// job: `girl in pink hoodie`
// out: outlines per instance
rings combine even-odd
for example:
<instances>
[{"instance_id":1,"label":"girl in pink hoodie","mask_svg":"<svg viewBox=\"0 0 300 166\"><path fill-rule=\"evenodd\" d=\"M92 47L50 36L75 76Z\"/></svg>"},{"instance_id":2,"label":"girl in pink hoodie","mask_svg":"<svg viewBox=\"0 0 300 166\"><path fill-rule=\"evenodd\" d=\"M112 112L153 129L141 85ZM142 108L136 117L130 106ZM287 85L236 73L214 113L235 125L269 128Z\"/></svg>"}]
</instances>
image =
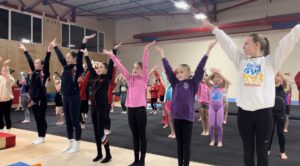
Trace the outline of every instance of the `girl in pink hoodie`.
<instances>
[{"instance_id":1,"label":"girl in pink hoodie","mask_svg":"<svg viewBox=\"0 0 300 166\"><path fill-rule=\"evenodd\" d=\"M119 70L126 80L128 84L128 88L125 106L128 108L128 118L129 124L133 137L134 154L135 160L130 166L138 165L140 166L144 166L145 162L145 158L147 145L146 132L147 117L146 110L146 91L148 79L149 78L148 73L148 67L149 47L155 44L155 40L153 42L145 46L143 54L143 58L142 62L138 62L134 63L132 73L129 73L127 69L122 65L120 61L112 52L113 51L103 50L104 53L109 55L114 62L116 66ZM139 159L139 152L141 148L141 156Z\"/></svg>"}]
</instances>

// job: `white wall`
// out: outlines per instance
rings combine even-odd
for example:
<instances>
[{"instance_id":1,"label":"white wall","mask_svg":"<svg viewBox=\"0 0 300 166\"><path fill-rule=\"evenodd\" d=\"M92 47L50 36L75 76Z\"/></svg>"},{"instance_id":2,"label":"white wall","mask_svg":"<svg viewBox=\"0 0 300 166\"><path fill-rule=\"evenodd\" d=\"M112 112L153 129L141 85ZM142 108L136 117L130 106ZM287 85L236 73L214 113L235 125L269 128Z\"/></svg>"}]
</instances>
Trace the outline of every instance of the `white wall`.
<instances>
[{"instance_id":1,"label":"white wall","mask_svg":"<svg viewBox=\"0 0 300 166\"><path fill-rule=\"evenodd\" d=\"M134 40L132 35L147 32L160 31L186 28L200 26L200 23L191 16L177 16L175 17L157 17L153 18L149 21L141 18L136 18L125 20L116 21L116 41L122 41L126 43L139 42L139 40ZM280 0L272 0L272 4L268 4L268 0L260 1L221 13L219 16L220 23L229 22L233 22L254 19L263 18L267 15L272 16L282 14L286 14L299 12L300 1L296 0L285 0L284 2ZM168 59L174 68L181 63L187 63L194 69L202 56L206 51L208 44L214 40L214 36L206 37L180 40L172 40L157 43L163 48L164 48ZM226 77L232 82L232 86L230 87L228 96L231 98L235 98L236 94L237 73L233 66L232 62L228 59L224 52L219 45L216 45L207 63L207 68L216 67L220 68ZM134 62L141 61L143 44L125 44L120 51L120 57L127 69L131 70ZM292 73L292 79L300 68L298 64L300 60L298 53L300 50L300 42L299 42L292 53L285 62L280 71ZM286 29L284 30L278 30L261 32L268 37L271 43L271 52L273 52L278 42L290 29ZM159 55L152 49L149 61L150 68L157 64L162 65ZM247 34L238 34L234 35L230 35L241 49L242 47L244 39ZM298 100L297 96L298 94L296 86L293 86L293 100Z\"/></svg>"}]
</instances>

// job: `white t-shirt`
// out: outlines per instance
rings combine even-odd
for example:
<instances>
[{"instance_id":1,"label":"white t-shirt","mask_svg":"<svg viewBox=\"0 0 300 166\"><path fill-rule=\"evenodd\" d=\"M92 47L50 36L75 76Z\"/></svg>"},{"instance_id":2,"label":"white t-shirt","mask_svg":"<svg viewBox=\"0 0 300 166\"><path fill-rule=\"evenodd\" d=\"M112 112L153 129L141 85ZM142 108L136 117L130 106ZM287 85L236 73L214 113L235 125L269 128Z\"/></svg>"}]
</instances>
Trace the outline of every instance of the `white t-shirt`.
<instances>
[{"instance_id":1,"label":"white t-shirt","mask_svg":"<svg viewBox=\"0 0 300 166\"><path fill-rule=\"evenodd\" d=\"M274 54L255 58L251 58L244 53L243 50L239 49L230 37L221 30L217 28L214 29L213 32L221 46L223 48L227 55L235 65L236 69L240 72L238 72L239 76L238 86L237 105L243 109L249 111L255 111L261 109L272 107L274 106L275 96L275 74L283 63L287 56L291 53L293 49L300 37L300 25L296 25L286 36L281 39L279 43L274 52Z\"/></svg>"}]
</instances>

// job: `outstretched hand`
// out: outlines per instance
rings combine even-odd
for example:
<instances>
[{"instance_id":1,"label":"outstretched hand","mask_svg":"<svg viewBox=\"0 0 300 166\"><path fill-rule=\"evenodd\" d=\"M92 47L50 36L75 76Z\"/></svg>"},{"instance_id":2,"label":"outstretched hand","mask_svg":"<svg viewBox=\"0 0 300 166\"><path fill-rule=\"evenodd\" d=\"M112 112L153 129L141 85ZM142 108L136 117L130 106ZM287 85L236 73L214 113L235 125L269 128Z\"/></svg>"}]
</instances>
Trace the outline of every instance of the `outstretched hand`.
<instances>
[{"instance_id":1,"label":"outstretched hand","mask_svg":"<svg viewBox=\"0 0 300 166\"><path fill-rule=\"evenodd\" d=\"M3 64L4 66L8 66L8 65L11 61L12 60L8 59L4 61Z\"/></svg>"},{"instance_id":2,"label":"outstretched hand","mask_svg":"<svg viewBox=\"0 0 300 166\"><path fill-rule=\"evenodd\" d=\"M22 43L19 44L19 49L23 51L24 52L27 50L24 44Z\"/></svg>"},{"instance_id":3,"label":"outstretched hand","mask_svg":"<svg viewBox=\"0 0 300 166\"><path fill-rule=\"evenodd\" d=\"M156 51L158 51L159 52L161 57L164 58L165 57L164 50L158 46L155 47Z\"/></svg>"},{"instance_id":4,"label":"outstretched hand","mask_svg":"<svg viewBox=\"0 0 300 166\"><path fill-rule=\"evenodd\" d=\"M83 41L83 43L85 43L89 40L95 37L96 36L95 32L94 34L86 36L84 36Z\"/></svg>"},{"instance_id":5,"label":"outstretched hand","mask_svg":"<svg viewBox=\"0 0 300 166\"><path fill-rule=\"evenodd\" d=\"M208 55L212 49L213 49L217 42L217 40L213 41L215 42L210 43L208 47L207 54Z\"/></svg>"},{"instance_id":6,"label":"outstretched hand","mask_svg":"<svg viewBox=\"0 0 300 166\"><path fill-rule=\"evenodd\" d=\"M88 56L88 50L86 48L84 49L79 50L84 53L84 56Z\"/></svg>"},{"instance_id":7,"label":"outstretched hand","mask_svg":"<svg viewBox=\"0 0 300 166\"><path fill-rule=\"evenodd\" d=\"M156 44L156 40L153 40L152 42L144 46L147 48L150 48L148 47L152 46Z\"/></svg>"},{"instance_id":8,"label":"outstretched hand","mask_svg":"<svg viewBox=\"0 0 300 166\"><path fill-rule=\"evenodd\" d=\"M115 48L113 49L117 49L121 47L120 46L124 43L121 42L113 47Z\"/></svg>"},{"instance_id":9,"label":"outstretched hand","mask_svg":"<svg viewBox=\"0 0 300 166\"><path fill-rule=\"evenodd\" d=\"M108 55L112 55L113 54L112 50L103 49L103 53Z\"/></svg>"},{"instance_id":10,"label":"outstretched hand","mask_svg":"<svg viewBox=\"0 0 300 166\"><path fill-rule=\"evenodd\" d=\"M215 27L215 25L211 24L213 23L210 23L209 19L204 19L202 20L201 21L201 22L204 28L209 28L207 29L213 30Z\"/></svg>"},{"instance_id":11,"label":"outstretched hand","mask_svg":"<svg viewBox=\"0 0 300 166\"><path fill-rule=\"evenodd\" d=\"M49 45L49 46L53 47L57 46L57 43L56 38L50 42ZM49 47L48 46L48 48L49 48Z\"/></svg>"}]
</instances>

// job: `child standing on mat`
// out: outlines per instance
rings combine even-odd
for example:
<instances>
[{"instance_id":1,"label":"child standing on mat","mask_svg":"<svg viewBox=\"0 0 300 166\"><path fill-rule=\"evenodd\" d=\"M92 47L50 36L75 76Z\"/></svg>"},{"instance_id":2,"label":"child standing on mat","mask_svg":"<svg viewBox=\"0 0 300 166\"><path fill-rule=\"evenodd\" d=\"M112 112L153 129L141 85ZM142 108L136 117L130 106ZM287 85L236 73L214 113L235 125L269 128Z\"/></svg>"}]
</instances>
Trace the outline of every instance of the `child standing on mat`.
<instances>
[{"instance_id":1,"label":"child standing on mat","mask_svg":"<svg viewBox=\"0 0 300 166\"><path fill-rule=\"evenodd\" d=\"M272 132L270 141L268 149L268 155L270 155L271 151L271 147L273 139L274 132L276 127L277 134L279 146L280 148L280 158L283 160L289 159L288 158L285 152L285 140L284 129L285 121L286 115L285 117L286 111L286 103L285 96L286 98L286 93L283 86L284 77L282 73L281 72L277 72L275 78L275 85L276 89L275 96L275 104L272 110L273 117Z\"/></svg>"},{"instance_id":2,"label":"child standing on mat","mask_svg":"<svg viewBox=\"0 0 300 166\"><path fill-rule=\"evenodd\" d=\"M156 49L161 55L166 74L170 82L173 89L172 102L171 104L172 108L172 113L174 120L175 132L176 136L177 144L178 166L188 166L190 161L190 150L192 131L193 124L195 113L194 102L194 98L198 90L199 84L203 77L204 71L204 67L206 63L209 54L215 43L212 43L209 47L207 53L203 56L196 69L194 76L191 79L191 72L190 67L186 64L182 64L177 67L177 71L176 76L173 72L172 68L169 63L165 57L163 48L156 47Z\"/></svg>"},{"instance_id":3,"label":"child standing on mat","mask_svg":"<svg viewBox=\"0 0 300 166\"><path fill-rule=\"evenodd\" d=\"M13 96L12 87L15 82L15 80L10 73L8 64L10 63L10 60L5 60L3 63L2 70L1 68L0 83L0 127L0 132L5 132L4 127L4 123L3 118L5 119L6 131L9 132L10 132L11 126L11 119L10 115L12 103ZM0 63L2 63L3 59L4 58L0 57Z\"/></svg>"},{"instance_id":4,"label":"child standing on mat","mask_svg":"<svg viewBox=\"0 0 300 166\"><path fill-rule=\"evenodd\" d=\"M147 118L146 107L146 91L148 79L149 78L148 73L148 67L149 47L155 44L155 41L145 46L143 56L142 62L138 62L133 64L133 71L131 75L121 63L119 59L110 51L105 50L105 51L115 63L117 68L118 68L128 84L128 93L126 99L126 106L128 109L128 120L131 131L133 136L134 156L134 162L130 166L145 166L145 158L147 146L146 131ZM139 159L140 153L141 151L141 156Z\"/></svg>"},{"instance_id":5,"label":"child standing on mat","mask_svg":"<svg viewBox=\"0 0 300 166\"><path fill-rule=\"evenodd\" d=\"M215 130L217 130L218 140L217 147L222 147L223 145L223 127L222 125L224 113L223 102L223 89L220 87L222 78L219 71L213 68L210 70L212 71L212 75L210 77L213 83L213 84L209 91L210 95L209 115L210 135L210 146L214 146L215 144Z\"/></svg>"},{"instance_id":6,"label":"child standing on mat","mask_svg":"<svg viewBox=\"0 0 300 166\"><path fill-rule=\"evenodd\" d=\"M199 120L201 120L202 130L201 136L208 136L209 134L209 112L208 112L210 100L209 91L210 86L211 86L209 81L210 81L208 76L205 72L205 74L201 82L200 82L197 94L198 101L200 106L199 110L200 116Z\"/></svg>"},{"instance_id":7,"label":"child standing on mat","mask_svg":"<svg viewBox=\"0 0 300 166\"><path fill-rule=\"evenodd\" d=\"M258 33L253 33L246 37L243 49L239 49L232 39L223 31L208 21L210 20L202 20L202 23L205 28L212 30L221 46L235 66L235 68L239 71L238 75L239 79L238 85L239 91L237 99L238 113L237 118L240 135L242 139L244 152L244 166L255 166L255 150L257 155L257 166L268 166L268 147L272 130L272 124L273 120L272 113L272 109L274 105L275 97L275 82L274 80L275 74L289 55L300 38L300 25L296 25L291 31L280 40L278 45L275 49L274 54L270 55L269 39Z\"/></svg>"},{"instance_id":8,"label":"child standing on mat","mask_svg":"<svg viewBox=\"0 0 300 166\"><path fill-rule=\"evenodd\" d=\"M64 124L63 115L63 101L61 91L61 79L57 76L53 75L53 78L55 86L56 93L55 96L55 110L56 118L57 120L56 125L60 125Z\"/></svg>"},{"instance_id":9,"label":"child standing on mat","mask_svg":"<svg viewBox=\"0 0 300 166\"><path fill-rule=\"evenodd\" d=\"M32 144L41 144L45 142L45 138L47 130L46 112L47 108L47 90L46 86L48 78L50 77L49 64L51 53L52 46L50 45L48 46L46 55L44 60L38 59L34 61L33 61L31 56L24 45L21 42L20 45L19 49L23 51L25 55L32 72L31 75L30 88L31 106L36 122L38 134L38 138L33 141Z\"/></svg>"},{"instance_id":10,"label":"child standing on mat","mask_svg":"<svg viewBox=\"0 0 300 166\"><path fill-rule=\"evenodd\" d=\"M64 69L61 76L61 90L63 97L63 107L66 125L68 138L68 145L61 151L64 153L74 153L80 151L80 147L81 133L82 132L80 124L80 104L81 106L80 92L78 82L78 78L83 72L83 68L82 63L83 59L82 54L84 53L80 50L85 49L86 43L88 40L93 38L97 35L94 34L89 36L85 36L82 41L82 45L78 52L79 53L72 52L66 53L66 59L57 46L56 41L51 42L52 47L53 46L58 58ZM75 141L73 138L74 128L75 130Z\"/></svg>"}]
</instances>

